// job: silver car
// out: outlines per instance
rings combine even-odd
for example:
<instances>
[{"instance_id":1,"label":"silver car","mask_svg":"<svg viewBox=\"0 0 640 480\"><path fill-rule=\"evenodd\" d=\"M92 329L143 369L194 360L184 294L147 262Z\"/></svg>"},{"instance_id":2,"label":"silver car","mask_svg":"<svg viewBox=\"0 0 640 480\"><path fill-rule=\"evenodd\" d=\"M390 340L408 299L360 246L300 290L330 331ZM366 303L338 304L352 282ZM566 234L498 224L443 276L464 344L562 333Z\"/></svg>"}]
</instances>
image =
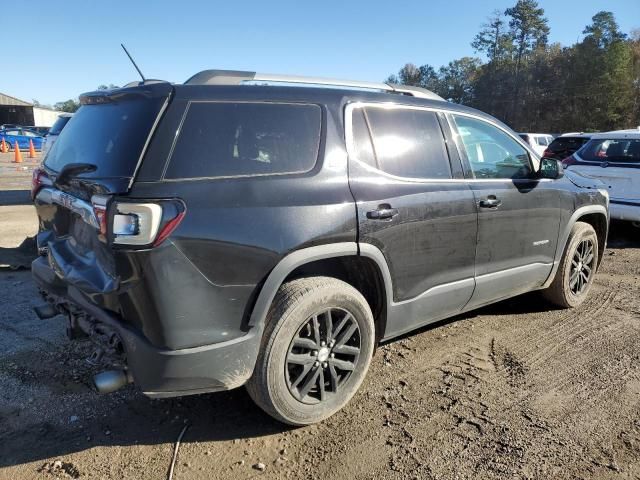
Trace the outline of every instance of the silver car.
<instances>
[{"instance_id":1,"label":"silver car","mask_svg":"<svg viewBox=\"0 0 640 480\"><path fill-rule=\"evenodd\" d=\"M607 185L610 196L610 218L629 221L633 222L635 226L640 226L640 128L593 134L590 141L571 156L563 160L564 167L588 176L597 178Z\"/></svg>"}]
</instances>

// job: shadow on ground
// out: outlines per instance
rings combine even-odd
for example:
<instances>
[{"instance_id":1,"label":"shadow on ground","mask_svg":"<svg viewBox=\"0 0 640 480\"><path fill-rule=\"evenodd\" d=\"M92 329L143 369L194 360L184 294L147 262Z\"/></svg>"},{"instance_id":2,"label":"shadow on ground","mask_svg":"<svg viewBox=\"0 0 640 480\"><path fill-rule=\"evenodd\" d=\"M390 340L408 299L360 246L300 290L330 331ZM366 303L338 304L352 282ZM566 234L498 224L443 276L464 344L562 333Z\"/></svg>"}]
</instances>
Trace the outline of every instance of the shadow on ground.
<instances>
[{"instance_id":1,"label":"shadow on ground","mask_svg":"<svg viewBox=\"0 0 640 480\"><path fill-rule=\"evenodd\" d=\"M0 247L0 271L5 269L14 270L30 268L31 262L37 257L37 250L35 237L27 237L19 246L11 248L4 247Z\"/></svg>"},{"instance_id":2,"label":"shadow on ground","mask_svg":"<svg viewBox=\"0 0 640 480\"><path fill-rule=\"evenodd\" d=\"M0 206L19 205L28 205L32 203L29 190L20 189L22 190L0 190Z\"/></svg>"}]
</instances>

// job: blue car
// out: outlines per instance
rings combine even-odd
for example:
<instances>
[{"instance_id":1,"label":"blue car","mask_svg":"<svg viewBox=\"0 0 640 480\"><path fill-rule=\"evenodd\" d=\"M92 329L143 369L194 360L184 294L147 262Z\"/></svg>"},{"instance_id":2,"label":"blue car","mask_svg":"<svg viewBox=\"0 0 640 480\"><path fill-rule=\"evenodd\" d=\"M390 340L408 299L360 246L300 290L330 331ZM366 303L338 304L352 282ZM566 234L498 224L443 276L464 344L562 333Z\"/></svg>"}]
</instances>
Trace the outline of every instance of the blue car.
<instances>
[{"instance_id":1,"label":"blue car","mask_svg":"<svg viewBox=\"0 0 640 480\"><path fill-rule=\"evenodd\" d=\"M17 141L20 150L29 150L29 141L32 140L35 150L41 150L44 137L33 131L22 127L17 127L15 128L8 128L4 130L0 130L0 143L2 139L4 139L11 152L15 147L15 142Z\"/></svg>"}]
</instances>

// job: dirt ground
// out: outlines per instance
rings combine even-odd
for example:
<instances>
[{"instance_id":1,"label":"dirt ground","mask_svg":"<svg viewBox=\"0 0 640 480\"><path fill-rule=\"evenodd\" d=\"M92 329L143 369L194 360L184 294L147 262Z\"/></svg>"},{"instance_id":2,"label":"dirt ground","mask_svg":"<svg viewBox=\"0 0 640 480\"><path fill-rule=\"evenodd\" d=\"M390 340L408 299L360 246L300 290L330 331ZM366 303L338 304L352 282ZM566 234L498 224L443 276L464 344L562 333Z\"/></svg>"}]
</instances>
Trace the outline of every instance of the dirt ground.
<instances>
[{"instance_id":1,"label":"dirt ground","mask_svg":"<svg viewBox=\"0 0 640 480\"><path fill-rule=\"evenodd\" d=\"M185 423L189 425L180 448L174 478L205 479L249 478L396 479L528 479L640 479L640 232L624 225L614 225L602 266L589 299L577 310L555 310L531 293L434 326L380 347L360 392L345 409L320 425L294 429L276 423L254 406L244 390L167 400L150 400L131 387L108 396L99 396L89 388L89 375L97 370L85 361L92 350L89 344L67 341L62 317L40 322L31 309L39 301L28 271L0 267L0 479L63 478L166 478L175 442ZM7 210L0 210L1 237ZM19 251L5 244L5 256Z\"/></svg>"}]
</instances>

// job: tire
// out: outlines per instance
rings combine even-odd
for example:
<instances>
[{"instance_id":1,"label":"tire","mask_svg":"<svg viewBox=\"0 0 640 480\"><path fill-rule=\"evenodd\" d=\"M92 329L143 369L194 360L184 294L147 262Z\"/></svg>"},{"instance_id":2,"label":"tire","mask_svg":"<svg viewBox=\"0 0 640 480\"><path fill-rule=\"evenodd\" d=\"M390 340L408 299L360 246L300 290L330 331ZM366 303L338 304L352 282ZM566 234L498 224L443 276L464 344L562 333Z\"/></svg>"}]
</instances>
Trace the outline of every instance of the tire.
<instances>
[{"instance_id":1,"label":"tire","mask_svg":"<svg viewBox=\"0 0 640 480\"><path fill-rule=\"evenodd\" d=\"M594 280L598 263L599 253L598 237L592 226L583 222L576 222L570 233L564 253L554 279L550 286L542 292L544 297L554 304L563 308L573 308L578 306L585 300Z\"/></svg>"},{"instance_id":2,"label":"tire","mask_svg":"<svg viewBox=\"0 0 640 480\"><path fill-rule=\"evenodd\" d=\"M359 388L367 372L374 349L375 329L372 312L366 300L354 287L338 279L318 276L293 280L282 285L276 294L268 315L260 351L253 375L246 385L247 391L256 404L267 413L281 422L296 426L308 425L324 420L345 406Z\"/></svg>"}]
</instances>

